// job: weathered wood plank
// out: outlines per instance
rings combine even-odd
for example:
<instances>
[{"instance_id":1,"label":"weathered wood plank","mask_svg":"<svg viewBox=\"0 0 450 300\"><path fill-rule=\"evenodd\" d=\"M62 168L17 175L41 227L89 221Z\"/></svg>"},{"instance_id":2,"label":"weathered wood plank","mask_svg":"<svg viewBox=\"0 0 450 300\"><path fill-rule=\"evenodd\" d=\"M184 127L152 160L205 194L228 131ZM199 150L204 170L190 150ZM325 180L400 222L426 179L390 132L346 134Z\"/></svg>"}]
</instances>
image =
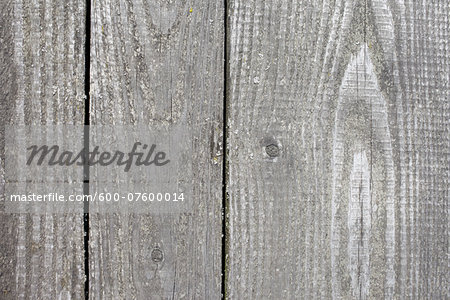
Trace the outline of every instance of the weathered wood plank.
<instances>
[{"instance_id":1,"label":"weathered wood plank","mask_svg":"<svg viewBox=\"0 0 450 300\"><path fill-rule=\"evenodd\" d=\"M190 181L193 188L192 207L187 213L158 215L120 213L114 215L90 214L90 299L219 299L221 290L221 173L223 93L223 12L223 4L219 1L173 1L111 0L107 1L93 1L92 15L91 82L91 124L181 124L191 131L193 151L190 157L194 174ZM164 259L152 258L152 252L156 247ZM125 192L143 192L130 190Z\"/></svg>"},{"instance_id":2,"label":"weathered wood plank","mask_svg":"<svg viewBox=\"0 0 450 300\"><path fill-rule=\"evenodd\" d=\"M450 11L448 1L258 1L232 0L229 7L230 27L229 131L229 175L227 293L230 299L314 299L318 298L355 299L440 299L448 296L448 274L449 106L448 15Z\"/></svg>"},{"instance_id":3,"label":"weathered wood plank","mask_svg":"<svg viewBox=\"0 0 450 300\"><path fill-rule=\"evenodd\" d=\"M1 171L2 195L4 191L5 125L42 125L65 124L83 124L84 106L84 43L85 1L45 1L39 0L29 1L13 0L1 2L0 16L1 39L0 73L1 125ZM1 244L0 271L1 299L82 299L84 291L83 223L82 215L66 214L9 214L4 212L2 202L1 225L2 229L0 235Z\"/></svg>"}]
</instances>

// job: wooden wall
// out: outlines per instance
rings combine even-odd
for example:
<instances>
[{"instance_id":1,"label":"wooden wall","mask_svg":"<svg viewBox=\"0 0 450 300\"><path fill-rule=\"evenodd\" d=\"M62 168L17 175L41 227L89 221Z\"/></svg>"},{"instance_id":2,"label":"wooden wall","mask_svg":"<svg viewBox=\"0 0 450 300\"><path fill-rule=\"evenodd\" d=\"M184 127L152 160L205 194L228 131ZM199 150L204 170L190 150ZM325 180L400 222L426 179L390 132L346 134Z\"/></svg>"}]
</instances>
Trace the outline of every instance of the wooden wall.
<instances>
[{"instance_id":1,"label":"wooden wall","mask_svg":"<svg viewBox=\"0 0 450 300\"><path fill-rule=\"evenodd\" d=\"M196 0L1 0L0 12L1 184L4 188L5 125L84 124L86 115L92 125L150 125L156 122L181 125L191 132L192 208L188 212L156 215L131 213L89 214L88 230L82 214L0 214L0 299L84 299L87 294L89 299L219 299L223 293L227 299L446 299L449 295L449 131L450 127L449 76L449 2L445 0L367 0L363 1L291 0L234 0L218 1ZM88 232L89 244L83 241Z\"/></svg>"},{"instance_id":2,"label":"wooden wall","mask_svg":"<svg viewBox=\"0 0 450 300\"><path fill-rule=\"evenodd\" d=\"M339 1L231 1L229 9L230 27L229 121L229 204L229 232L227 289L231 299L281 298L330 299L445 299L448 295L449 88L449 26L448 21L449 3L445 1ZM279 156L269 157L265 148L271 144L278 146Z\"/></svg>"},{"instance_id":3,"label":"wooden wall","mask_svg":"<svg viewBox=\"0 0 450 300\"><path fill-rule=\"evenodd\" d=\"M2 0L0 4L1 56L0 55L1 142L0 146L2 167L0 175L2 195L2 206L0 238L0 299L83 299L84 291L84 267L83 214L10 214L4 212L4 207L5 159L5 134L6 126L47 126L65 124L82 125L84 120L85 20L86 5L84 1L77 0L69 1L16 1ZM24 178L30 174L23 174Z\"/></svg>"}]
</instances>

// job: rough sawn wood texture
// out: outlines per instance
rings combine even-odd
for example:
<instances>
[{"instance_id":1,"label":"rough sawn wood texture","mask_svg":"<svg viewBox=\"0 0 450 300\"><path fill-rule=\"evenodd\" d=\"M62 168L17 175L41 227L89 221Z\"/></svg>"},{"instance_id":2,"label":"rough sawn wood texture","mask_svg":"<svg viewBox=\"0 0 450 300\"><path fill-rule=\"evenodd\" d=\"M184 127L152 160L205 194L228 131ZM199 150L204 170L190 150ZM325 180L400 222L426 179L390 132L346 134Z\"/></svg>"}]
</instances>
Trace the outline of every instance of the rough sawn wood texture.
<instances>
[{"instance_id":1,"label":"rough sawn wood texture","mask_svg":"<svg viewBox=\"0 0 450 300\"><path fill-rule=\"evenodd\" d=\"M167 214L120 213L90 215L89 272L89 299L219 299L224 283L227 299L444 299L449 297L448 201L449 197L449 21L450 5L447 0L367 0L363 1L255 0L91 0L90 122L94 125L171 125L189 128L192 150L192 207L188 212ZM0 2L1 160L0 184L4 190L5 125L83 124L86 1L38 0L5 0ZM0 299L83 299L84 290L83 220L81 215L1 214ZM226 246L222 244L223 167L226 171ZM226 253L226 281L221 280L223 245ZM226 166L222 165L224 152L223 131L227 132ZM162 261L152 259L153 249L161 251ZM227 125L224 129L223 111L226 107Z\"/></svg>"},{"instance_id":2,"label":"rough sawn wood texture","mask_svg":"<svg viewBox=\"0 0 450 300\"><path fill-rule=\"evenodd\" d=\"M193 177L189 179L194 192L187 201L192 201L188 212L165 214L90 214L90 299L219 299L221 291L222 162L223 106L223 58L224 12L223 3L219 1L170 1L114 0L110 1L93 1L92 14L91 83L91 125L138 125L165 124L185 126L191 134L192 155L188 158L192 164ZM157 248L162 252L163 260L159 262L152 260L152 251ZM122 192L147 192L130 190Z\"/></svg>"},{"instance_id":3,"label":"rough sawn wood texture","mask_svg":"<svg viewBox=\"0 0 450 300\"><path fill-rule=\"evenodd\" d=\"M229 145L228 220L227 295L232 299L442 299L448 297L448 276L449 104L449 2L444 1L255 1L231 0L229 4L230 70L228 101ZM268 145L278 146L279 156L272 150L265 151Z\"/></svg>"},{"instance_id":4,"label":"rough sawn wood texture","mask_svg":"<svg viewBox=\"0 0 450 300\"><path fill-rule=\"evenodd\" d=\"M38 126L64 124L82 125L84 116L84 90L85 18L86 10L84 1L5 0L0 2L0 63L1 67L0 76L1 162L0 183L3 194L5 179L5 125L18 126L31 125ZM5 213L3 203L1 203L0 230L0 299L82 299L84 293L83 214L13 214ZM25 179L32 174L23 174Z\"/></svg>"}]
</instances>

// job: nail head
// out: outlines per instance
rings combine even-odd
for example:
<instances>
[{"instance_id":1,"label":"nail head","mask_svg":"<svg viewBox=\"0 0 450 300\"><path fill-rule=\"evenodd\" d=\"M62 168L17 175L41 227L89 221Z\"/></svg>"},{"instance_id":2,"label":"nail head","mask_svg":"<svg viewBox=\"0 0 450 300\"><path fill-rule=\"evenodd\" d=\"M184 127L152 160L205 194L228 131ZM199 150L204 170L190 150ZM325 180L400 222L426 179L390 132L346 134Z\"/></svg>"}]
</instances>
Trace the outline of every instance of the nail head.
<instances>
[{"instance_id":1,"label":"nail head","mask_svg":"<svg viewBox=\"0 0 450 300\"><path fill-rule=\"evenodd\" d=\"M162 261L163 259L163 252L158 248L156 248L152 250L151 255L151 259L156 263L158 263Z\"/></svg>"},{"instance_id":2,"label":"nail head","mask_svg":"<svg viewBox=\"0 0 450 300\"><path fill-rule=\"evenodd\" d=\"M271 157L275 157L279 156L279 147L275 144L268 144L265 149L268 156Z\"/></svg>"}]
</instances>

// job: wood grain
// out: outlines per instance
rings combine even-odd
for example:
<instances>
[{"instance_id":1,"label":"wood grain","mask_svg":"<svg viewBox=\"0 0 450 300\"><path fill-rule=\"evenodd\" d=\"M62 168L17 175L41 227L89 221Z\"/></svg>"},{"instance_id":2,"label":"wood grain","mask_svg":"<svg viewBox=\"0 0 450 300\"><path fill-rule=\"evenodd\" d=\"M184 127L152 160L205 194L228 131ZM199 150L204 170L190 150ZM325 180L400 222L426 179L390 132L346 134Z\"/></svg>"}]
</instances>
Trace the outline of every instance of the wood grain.
<instances>
[{"instance_id":1,"label":"wood grain","mask_svg":"<svg viewBox=\"0 0 450 300\"><path fill-rule=\"evenodd\" d=\"M230 62L229 95L229 157L228 205L227 294L230 299L441 299L448 296L448 273L449 87L448 41L449 37L449 1L248 1L234 0L229 2ZM277 145L280 154L274 157L267 145Z\"/></svg>"},{"instance_id":2,"label":"wood grain","mask_svg":"<svg viewBox=\"0 0 450 300\"><path fill-rule=\"evenodd\" d=\"M37 0L29 1L13 0L1 1L0 18L1 37L0 78L2 85L0 89L1 109L1 190L4 191L5 125L32 125L83 124L84 106L84 41L85 1L47 1ZM68 214L9 214L4 212L2 203L1 223L0 290L1 299L82 299L84 291L83 223L82 215Z\"/></svg>"},{"instance_id":3,"label":"wood grain","mask_svg":"<svg viewBox=\"0 0 450 300\"><path fill-rule=\"evenodd\" d=\"M226 297L232 299L443 299L449 296L448 243L449 155L449 12L449 1L377 0L355 1L229 0L227 9L229 41L224 39L224 5L221 1L187 0L92 0L91 75L91 125L178 125L190 130L192 150L192 210L183 213L159 214L118 213L90 215L89 273L89 299L217 299L221 296L222 216L223 94L227 85L227 194ZM39 0L6 0L0 2L0 100L1 192L5 185L5 125L83 124L84 110L85 1ZM84 292L83 215L5 214L3 197L1 204L0 299L82 299ZM229 68L229 78L223 78L225 63ZM162 256L162 261L154 259L156 248ZM224 64L224 41L229 51Z\"/></svg>"},{"instance_id":4,"label":"wood grain","mask_svg":"<svg viewBox=\"0 0 450 300\"><path fill-rule=\"evenodd\" d=\"M223 19L224 9L220 1L109 0L105 1L93 1L92 17L91 80L91 125L129 124L136 125L168 124L185 126L192 134L191 142L193 150L191 157L193 175L190 181L193 188L192 208L188 213L158 215L154 214L121 213L115 214L90 214L90 299L219 299L221 290L221 236L222 162L223 104L223 38L224 30ZM162 252L163 260L158 262L152 259L152 252L155 248Z\"/></svg>"}]
</instances>

